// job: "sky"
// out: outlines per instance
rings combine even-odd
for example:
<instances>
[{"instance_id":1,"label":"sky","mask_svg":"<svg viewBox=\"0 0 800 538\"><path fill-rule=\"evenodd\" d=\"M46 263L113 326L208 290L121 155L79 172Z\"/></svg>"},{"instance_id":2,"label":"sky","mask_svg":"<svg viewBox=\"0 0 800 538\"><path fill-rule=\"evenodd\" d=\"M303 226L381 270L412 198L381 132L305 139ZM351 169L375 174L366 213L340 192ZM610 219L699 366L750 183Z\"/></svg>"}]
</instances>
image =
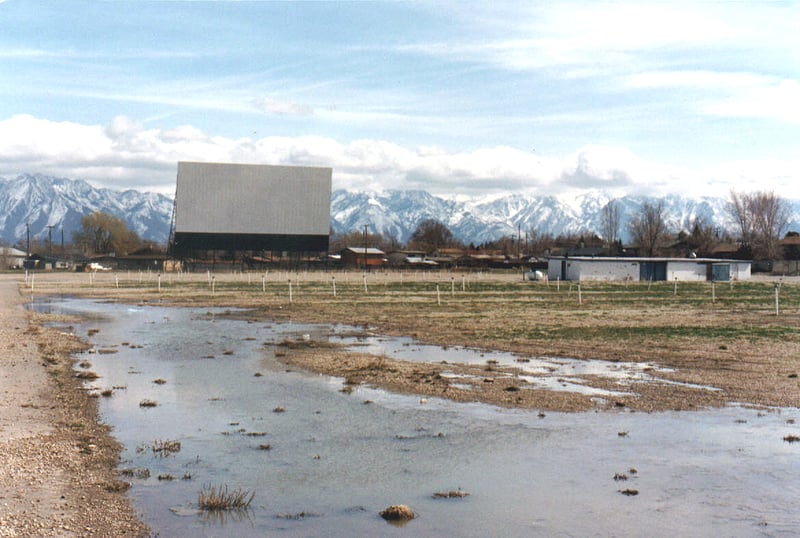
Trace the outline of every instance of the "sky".
<instances>
[{"instance_id":1,"label":"sky","mask_svg":"<svg viewBox=\"0 0 800 538\"><path fill-rule=\"evenodd\" d=\"M592 1L466 2L353 2L0 0L0 177L37 173L85 180L98 187L174 193L178 160L332 167L333 188L364 191L419 189L444 197L479 198L510 194L571 196L594 188L613 194L728 196L730 191L768 190L793 200L800 196L800 2L735 1L651 2Z\"/></svg>"}]
</instances>

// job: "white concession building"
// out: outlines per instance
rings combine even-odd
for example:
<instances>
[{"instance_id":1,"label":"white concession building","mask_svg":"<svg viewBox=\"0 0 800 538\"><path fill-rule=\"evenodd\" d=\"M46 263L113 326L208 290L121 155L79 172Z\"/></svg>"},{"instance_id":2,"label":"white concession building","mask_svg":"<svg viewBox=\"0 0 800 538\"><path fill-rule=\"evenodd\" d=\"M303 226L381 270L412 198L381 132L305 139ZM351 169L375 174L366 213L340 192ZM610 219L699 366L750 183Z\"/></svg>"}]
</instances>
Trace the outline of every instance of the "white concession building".
<instances>
[{"instance_id":1,"label":"white concession building","mask_svg":"<svg viewBox=\"0 0 800 538\"><path fill-rule=\"evenodd\" d=\"M623 257L556 257L548 259L548 280L585 281L589 280L602 281L728 281L749 280L751 276L751 261L702 258L661 258L655 257L645 258Z\"/></svg>"}]
</instances>

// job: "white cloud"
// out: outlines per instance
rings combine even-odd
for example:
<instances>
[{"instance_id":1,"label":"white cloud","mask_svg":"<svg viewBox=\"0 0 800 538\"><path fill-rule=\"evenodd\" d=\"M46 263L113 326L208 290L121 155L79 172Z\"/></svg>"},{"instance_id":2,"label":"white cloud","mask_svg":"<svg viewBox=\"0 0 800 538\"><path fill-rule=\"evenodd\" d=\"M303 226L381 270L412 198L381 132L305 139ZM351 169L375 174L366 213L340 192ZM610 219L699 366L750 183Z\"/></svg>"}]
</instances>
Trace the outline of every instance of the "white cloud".
<instances>
[{"instance_id":1,"label":"white cloud","mask_svg":"<svg viewBox=\"0 0 800 538\"><path fill-rule=\"evenodd\" d=\"M800 82L794 80L764 81L764 83L745 88L730 96L708 104L704 108L705 113L719 116L745 118L761 118L777 120L800 125Z\"/></svg>"},{"instance_id":2,"label":"white cloud","mask_svg":"<svg viewBox=\"0 0 800 538\"><path fill-rule=\"evenodd\" d=\"M270 98L262 98L255 100L255 104L258 109L268 113L284 116L306 115L310 115L314 112L312 107L299 103L287 101L281 101Z\"/></svg>"},{"instance_id":3,"label":"white cloud","mask_svg":"<svg viewBox=\"0 0 800 538\"><path fill-rule=\"evenodd\" d=\"M681 71L653 71L631 75L624 78L623 85L628 88L677 88L703 91L707 95L694 101L698 112L707 115L738 118L761 118L796 124L800 124L800 109L797 105L800 101L800 82L776 77L743 72Z\"/></svg>"},{"instance_id":4,"label":"white cloud","mask_svg":"<svg viewBox=\"0 0 800 538\"><path fill-rule=\"evenodd\" d=\"M789 198L796 189L800 164L797 159L741 161L722 163L702 169L689 169L646 160L624 148L588 144L565 157L552 156L501 146L456 152L433 146L410 148L386 141L365 139L344 143L321 136L246 138L236 139L212 136L190 125L167 130L148 128L142 123L126 117L116 117L106 126L49 121L20 114L0 122L0 175L7 176L26 172L41 173L86 180L96 185L118 189L134 188L173 194L177 164L179 160L269 164L328 166L333 168L334 187L355 190L420 189L442 196L481 196L500 193L570 194L592 189L603 189L617 196L628 193L663 195L673 193L726 196L729 190L774 190Z\"/></svg>"}]
</instances>

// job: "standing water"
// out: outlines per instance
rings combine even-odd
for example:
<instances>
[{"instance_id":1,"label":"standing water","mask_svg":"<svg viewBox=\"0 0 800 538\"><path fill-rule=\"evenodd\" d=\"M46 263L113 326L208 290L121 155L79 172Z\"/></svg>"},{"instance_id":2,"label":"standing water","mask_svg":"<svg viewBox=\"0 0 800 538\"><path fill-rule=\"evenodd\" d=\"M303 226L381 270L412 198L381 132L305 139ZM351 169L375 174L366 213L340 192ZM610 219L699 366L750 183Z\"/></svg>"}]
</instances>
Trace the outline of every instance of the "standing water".
<instances>
[{"instance_id":1,"label":"standing water","mask_svg":"<svg viewBox=\"0 0 800 538\"><path fill-rule=\"evenodd\" d=\"M549 536L627 535L768 536L800 533L800 516L795 507L800 494L800 443L786 442L784 436L800 434L796 409L755 410L739 407L694 412L640 413L542 413L398 395L363 387L344 393L341 379L286 368L275 356L280 341L304 336L347 340L332 327L233 319L218 309L143 307L74 299L44 299L32 306L40 311L80 314L87 321L71 328L95 347L82 357L100 377L89 386L109 396L100 399L100 414L124 447L120 469L132 483L130 494L144 521L160 536ZM197 496L210 486L255 493L251 505L242 511L200 511ZM389 525L377 513L392 504L407 504L418 516L404 526ZM400 341L395 350L406 360L442 360L442 352ZM470 495L439 499L435 494L451 492Z\"/></svg>"}]
</instances>

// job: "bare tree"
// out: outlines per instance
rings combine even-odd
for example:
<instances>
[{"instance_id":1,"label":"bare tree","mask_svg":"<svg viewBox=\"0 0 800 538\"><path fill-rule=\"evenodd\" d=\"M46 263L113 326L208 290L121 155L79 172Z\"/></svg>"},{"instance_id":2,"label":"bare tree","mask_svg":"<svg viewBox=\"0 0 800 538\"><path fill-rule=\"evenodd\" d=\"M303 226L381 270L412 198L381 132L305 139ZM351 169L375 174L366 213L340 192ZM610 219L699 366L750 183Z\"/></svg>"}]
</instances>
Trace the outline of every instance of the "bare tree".
<instances>
[{"instance_id":1,"label":"bare tree","mask_svg":"<svg viewBox=\"0 0 800 538\"><path fill-rule=\"evenodd\" d=\"M701 257L707 257L711 255L714 247L718 245L720 241L713 226L709 224L701 217L696 217L691 223L691 233L686 236L685 240L688 247L697 255Z\"/></svg>"},{"instance_id":2,"label":"bare tree","mask_svg":"<svg viewBox=\"0 0 800 538\"><path fill-rule=\"evenodd\" d=\"M619 209L616 202L612 200L603 208L601 218L601 231L604 241L608 245L609 250L613 249L614 244L619 240L620 224L620 216Z\"/></svg>"},{"instance_id":3,"label":"bare tree","mask_svg":"<svg viewBox=\"0 0 800 538\"><path fill-rule=\"evenodd\" d=\"M443 247L457 246L457 241L454 240L453 235L448 227L439 221L431 218L425 220L419 224L412 234L408 245L423 250L427 253L431 253Z\"/></svg>"},{"instance_id":4,"label":"bare tree","mask_svg":"<svg viewBox=\"0 0 800 538\"><path fill-rule=\"evenodd\" d=\"M124 221L112 215L97 211L88 215L84 215L81 220L81 229L73 233L73 241L86 246L89 252L104 254L109 253L126 254L134 251L142 246L142 241L136 233L128 227Z\"/></svg>"},{"instance_id":5,"label":"bare tree","mask_svg":"<svg viewBox=\"0 0 800 538\"><path fill-rule=\"evenodd\" d=\"M640 212L633 217L629 224L629 231L634 242L649 256L654 256L663 246L668 236L663 201L659 200L657 203L645 202L642 206Z\"/></svg>"},{"instance_id":6,"label":"bare tree","mask_svg":"<svg viewBox=\"0 0 800 538\"><path fill-rule=\"evenodd\" d=\"M740 234L741 252L757 259L775 259L779 257L779 241L788 224L790 213L787 202L773 192L760 191L752 193L741 193L731 190L728 211L736 223Z\"/></svg>"},{"instance_id":7,"label":"bare tree","mask_svg":"<svg viewBox=\"0 0 800 538\"><path fill-rule=\"evenodd\" d=\"M392 238L388 238L381 234L366 233L366 237L363 230L356 230L346 233L332 233L329 242L329 252L339 252L344 249L349 247L358 248L362 248L366 246L378 248L385 250L393 250L398 242Z\"/></svg>"},{"instance_id":8,"label":"bare tree","mask_svg":"<svg viewBox=\"0 0 800 538\"><path fill-rule=\"evenodd\" d=\"M525 253L537 257L543 257L547 250L552 248L555 241L551 233L546 232L542 232L537 229L533 228L528 233L526 241L527 245L527 252Z\"/></svg>"}]
</instances>

